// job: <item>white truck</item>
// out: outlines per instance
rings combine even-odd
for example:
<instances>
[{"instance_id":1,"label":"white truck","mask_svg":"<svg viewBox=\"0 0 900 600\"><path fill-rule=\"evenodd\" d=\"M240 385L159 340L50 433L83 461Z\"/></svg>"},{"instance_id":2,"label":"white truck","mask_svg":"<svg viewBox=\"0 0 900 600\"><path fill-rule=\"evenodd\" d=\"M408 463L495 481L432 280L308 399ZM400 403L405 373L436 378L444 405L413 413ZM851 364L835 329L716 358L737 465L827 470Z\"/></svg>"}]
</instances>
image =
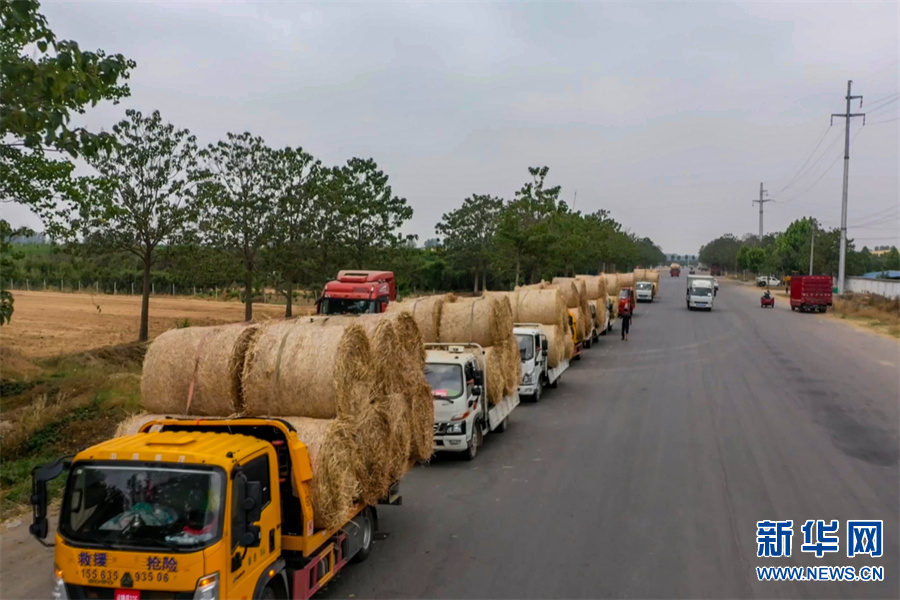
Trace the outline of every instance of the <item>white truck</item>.
<instances>
[{"instance_id":1,"label":"white truck","mask_svg":"<svg viewBox=\"0 0 900 600\"><path fill-rule=\"evenodd\" d=\"M534 402L539 402L544 387L556 388L562 374L569 366L569 360L563 360L556 368L550 368L547 361L548 347L548 341L539 324L533 323L516 323L513 330L518 342L522 367L522 378L518 391L520 398L527 398Z\"/></svg>"},{"instance_id":2,"label":"white truck","mask_svg":"<svg viewBox=\"0 0 900 600\"><path fill-rule=\"evenodd\" d=\"M689 310L695 309L712 311L715 297L715 291L714 282L710 276L688 276L688 286L686 292L686 303Z\"/></svg>"},{"instance_id":3,"label":"white truck","mask_svg":"<svg viewBox=\"0 0 900 600\"><path fill-rule=\"evenodd\" d=\"M640 281L635 283L636 289L636 300L639 302L653 302L654 296L653 283L648 281Z\"/></svg>"},{"instance_id":4,"label":"white truck","mask_svg":"<svg viewBox=\"0 0 900 600\"><path fill-rule=\"evenodd\" d=\"M434 429L434 451L464 452L466 460L474 459L485 435L493 431L502 433L507 429L509 414L521 403L517 392L503 398L498 404L491 406L488 397L488 386L500 384L490 381L482 366L486 352L480 345L471 343L425 343L426 351L425 375L433 393L435 418Z\"/></svg>"}]
</instances>

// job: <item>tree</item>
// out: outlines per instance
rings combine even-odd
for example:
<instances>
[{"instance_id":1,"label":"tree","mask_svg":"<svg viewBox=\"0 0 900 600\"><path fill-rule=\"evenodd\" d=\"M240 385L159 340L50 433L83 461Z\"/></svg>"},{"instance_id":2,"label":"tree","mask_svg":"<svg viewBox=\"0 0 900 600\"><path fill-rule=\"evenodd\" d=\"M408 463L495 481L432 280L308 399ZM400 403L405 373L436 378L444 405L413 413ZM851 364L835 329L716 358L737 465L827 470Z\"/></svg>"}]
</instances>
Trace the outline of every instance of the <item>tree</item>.
<instances>
[{"instance_id":1,"label":"tree","mask_svg":"<svg viewBox=\"0 0 900 600\"><path fill-rule=\"evenodd\" d=\"M275 153L275 175L273 182L277 187L277 202L273 217L273 233L269 250L270 261L279 273L286 298L285 317L292 317L293 284L305 280L310 265L308 258L317 241L318 233L314 227L315 222L313 215L319 208L316 203L317 197L317 184L321 163L301 148L293 149L289 147Z\"/></svg>"},{"instance_id":2,"label":"tree","mask_svg":"<svg viewBox=\"0 0 900 600\"><path fill-rule=\"evenodd\" d=\"M705 264L710 266L714 265L734 271L737 267L737 255L743 243L731 234L727 234L713 240L701 248L699 254L699 260Z\"/></svg>"},{"instance_id":3,"label":"tree","mask_svg":"<svg viewBox=\"0 0 900 600\"><path fill-rule=\"evenodd\" d=\"M440 222L436 226L435 231L443 236L447 259L461 268L474 274L474 292L478 291L480 275L482 282L482 287L486 289L487 271L493 249L494 238L500 213L503 207L503 199L486 195L475 194L464 200L462 206L443 215Z\"/></svg>"},{"instance_id":4,"label":"tree","mask_svg":"<svg viewBox=\"0 0 900 600\"><path fill-rule=\"evenodd\" d=\"M142 296L139 341L147 341L149 332L149 301L151 290L151 269L156 259L156 250L162 244L178 243L199 216L198 204L191 201L192 181L197 165L197 147L195 139L188 130L177 129L172 124L164 123L158 110L147 116L135 110L127 110L125 118L113 127L114 144L100 149L99 153L85 157L99 177L82 178L81 192L57 201L40 202L34 207L53 235L71 241L81 238L93 249L104 251L125 251L137 257L142 264Z\"/></svg>"},{"instance_id":5,"label":"tree","mask_svg":"<svg viewBox=\"0 0 900 600\"><path fill-rule=\"evenodd\" d=\"M743 245L739 250L737 256L737 263L740 268L756 273L760 272L767 258L765 250L761 247L748 245Z\"/></svg>"},{"instance_id":6,"label":"tree","mask_svg":"<svg viewBox=\"0 0 900 600\"><path fill-rule=\"evenodd\" d=\"M558 198L561 191L560 187L545 188L545 181L549 168L545 166L528 168L533 181L528 182L515 194L515 199L507 203L500 215L497 231L498 246L515 264L515 285L519 284L523 267L529 271L531 280L535 279L542 266L548 261L547 250L552 240L549 222L552 215L559 210Z\"/></svg>"},{"instance_id":7,"label":"tree","mask_svg":"<svg viewBox=\"0 0 900 600\"><path fill-rule=\"evenodd\" d=\"M277 179L277 154L265 144L263 139L247 132L239 134L228 133L226 139L210 145L199 153L204 167L199 179L198 196L202 199L203 211L200 223L202 233L208 242L230 250L241 262L244 272L244 288L245 320L252 321L253 279L260 249L271 239L273 218L279 198Z\"/></svg>"},{"instance_id":8,"label":"tree","mask_svg":"<svg viewBox=\"0 0 900 600\"><path fill-rule=\"evenodd\" d=\"M373 250L393 248L408 240L415 240L416 236L404 236L397 230L413 216L413 210L407 203L405 198L394 196L386 174L379 170L373 159L351 158L340 171L340 182L343 187L342 211L346 226L343 242L349 253L351 262L355 268L362 268L371 260L370 255Z\"/></svg>"},{"instance_id":9,"label":"tree","mask_svg":"<svg viewBox=\"0 0 900 600\"><path fill-rule=\"evenodd\" d=\"M10 239L18 236L33 235L33 231L26 228L13 229L7 221L0 219L0 272L4 276L0 282L0 326L10 322L14 311L14 297L7 289L5 283L8 273L13 269L14 260L22 258L22 254L14 250Z\"/></svg>"}]
</instances>

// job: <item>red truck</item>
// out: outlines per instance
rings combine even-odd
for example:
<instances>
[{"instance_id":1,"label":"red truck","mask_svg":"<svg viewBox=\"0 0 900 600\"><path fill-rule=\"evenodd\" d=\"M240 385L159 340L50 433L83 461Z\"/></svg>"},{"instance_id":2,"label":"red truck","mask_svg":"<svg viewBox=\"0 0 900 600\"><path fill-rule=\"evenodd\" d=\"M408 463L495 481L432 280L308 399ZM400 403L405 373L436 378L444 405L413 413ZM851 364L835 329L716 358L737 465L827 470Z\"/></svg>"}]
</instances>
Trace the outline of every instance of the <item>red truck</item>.
<instances>
[{"instance_id":1,"label":"red truck","mask_svg":"<svg viewBox=\"0 0 900 600\"><path fill-rule=\"evenodd\" d=\"M796 275L791 278L790 289L791 296L790 301L792 310L799 310L803 312L825 312L829 306L833 306L832 289L832 280L831 276L815 275Z\"/></svg>"},{"instance_id":2,"label":"red truck","mask_svg":"<svg viewBox=\"0 0 900 600\"><path fill-rule=\"evenodd\" d=\"M396 301L396 286L393 272L385 271L351 270L343 270L338 273L336 280L326 283L317 304L317 314L330 315L380 313L385 312L389 303Z\"/></svg>"},{"instance_id":3,"label":"red truck","mask_svg":"<svg viewBox=\"0 0 900 600\"><path fill-rule=\"evenodd\" d=\"M679 265L672 265L670 268L670 276L673 277L680 277L680 273L681 269Z\"/></svg>"},{"instance_id":4,"label":"red truck","mask_svg":"<svg viewBox=\"0 0 900 600\"><path fill-rule=\"evenodd\" d=\"M618 301L619 313L623 312L623 311L627 305L633 315L637 302L634 289L629 287L624 287L619 291Z\"/></svg>"}]
</instances>

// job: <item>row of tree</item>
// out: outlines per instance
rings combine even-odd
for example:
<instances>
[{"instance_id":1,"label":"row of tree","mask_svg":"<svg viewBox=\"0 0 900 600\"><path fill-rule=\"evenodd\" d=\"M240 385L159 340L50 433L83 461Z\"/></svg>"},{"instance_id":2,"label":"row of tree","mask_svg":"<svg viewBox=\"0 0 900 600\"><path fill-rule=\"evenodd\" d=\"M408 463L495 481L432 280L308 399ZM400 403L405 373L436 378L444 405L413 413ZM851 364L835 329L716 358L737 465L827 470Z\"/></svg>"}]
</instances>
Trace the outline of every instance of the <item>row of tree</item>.
<instances>
[{"instance_id":1,"label":"row of tree","mask_svg":"<svg viewBox=\"0 0 900 600\"><path fill-rule=\"evenodd\" d=\"M753 273L772 273L784 275L809 273L811 255L813 273L837 276L840 244L840 229L824 229L815 218L807 217L793 221L783 232L768 234L761 239L755 235L749 234L741 238L728 234L712 240L701 248L699 258L705 265L716 265L732 272L743 270ZM888 253L874 255L866 246L857 252L853 240L848 240L846 256L846 275L851 276L890 270L900 270L900 252L893 246Z\"/></svg>"},{"instance_id":2,"label":"row of tree","mask_svg":"<svg viewBox=\"0 0 900 600\"><path fill-rule=\"evenodd\" d=\"M202 147L190 132L165 121L157 111L147 115L131 109L109 132L97 133L70 126L70 117L103 100L117 101L130 93L125 82L136 63L120 55L82 51L74 41L57 40L39 11L38 0L0 1L0 169L0 199L26 204L39 215L47 231L73 258L51 260L57 269L70 269L68 274L44 272L50 279L102 275L117 278L139 271L142 296L140 339L147 339L149 303L153 282L163 273L201 284L227 286L237 279L242 282L246 318L251 320L254 289L273 284L287 297L286 315L290 315L295 287L315 288L341 268L394 268L409 287L449 287L462 281L507 286L554 275L663 262L662 254L651 240L630 235L604 211L582 216L559 201L560 187L546 188L547 167L530 168L531 179L509 200L476 194L442 218L436 229L442 239L430 241L423 250L415 247L414 237L400 232L414 212L405 199L394 195L388 177L372 159L352 158L342 165L328 167L300 147L273 148L251 133L228 133L222 141ZM36 256L17 259L9 239L18 234L4 221L0 237L4 273L0 280L0 324L11 316L13 297L6 288L9 271L34 269ZM76 176L73 159L82 158L92 169L92 175Z\"/></svg>"}]
</instances>

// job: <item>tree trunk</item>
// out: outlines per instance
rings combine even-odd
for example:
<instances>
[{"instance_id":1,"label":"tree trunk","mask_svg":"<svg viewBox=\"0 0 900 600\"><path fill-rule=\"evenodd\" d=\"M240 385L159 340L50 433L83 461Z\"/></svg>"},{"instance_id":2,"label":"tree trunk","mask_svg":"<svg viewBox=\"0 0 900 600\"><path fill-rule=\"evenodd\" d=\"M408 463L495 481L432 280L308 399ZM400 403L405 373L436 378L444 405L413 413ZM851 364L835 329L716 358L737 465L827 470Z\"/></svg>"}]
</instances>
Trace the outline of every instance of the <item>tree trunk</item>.
<instances>
[{"instance_id":1,"label":"tree trunk","mask_svg":"<svg viewBox=\"0 0 900 600\"><path fill-rule=\"evenodd\" d=\"M292 317L292 281L289 279L286 286L286 299L285 318L289 318Z\"/></svg>"},{"instance_id":2,"label":"tree trunk","mask_svg":"<svg viewBox=\"0 0 900 600\"><path fill-rule=\"evenodd\" d=\"M478 291L479 281L479 274L477 268L474 271L474 280L473 293L477 293L479 290Z\"/></svg>"},{"instance_id":3,"label":"tree trunk","mask_svg":"<svg viewBox=\"0 0 900 600\"><path fill-rule=\"evenodd\" d=\"M149 302L151 291L151 262L152 258L149 251L144 255L143 262L143 280L141 306L139 337L139 342L146 342L149 337Z\"/></svg>"},{"instance_id":4,"label":"tree trunk","mask_svg":"<svg viewBox=\"0 0 900 600\"><path fill-rule=\"evenodd\" d=\"M482 290L487 291L486 275L486 271L487 271L486 267L482 267Z\"/></svg>"},{"instance_id":5,"label":"tree trunk","mask_svg":"<svg viewBox=\"0 0 900 600\"><path fill-rule=\"evenodd\" d=\"M252 286L253 280L252 275L252 271L249 267L245 267L245 321L252 321Z\"/></svg>"},{"instance_id":6,"label":"tree trunk","mask_svg":"<svg viewBox=\"0 0 900 600\"><path fill-rule=\"evenodd\" d=\"M517 255L516 262L516 267L515 286L518 286L520 281L521 263L520 257L518 256Z\"/></svg>"}]
</instances>

